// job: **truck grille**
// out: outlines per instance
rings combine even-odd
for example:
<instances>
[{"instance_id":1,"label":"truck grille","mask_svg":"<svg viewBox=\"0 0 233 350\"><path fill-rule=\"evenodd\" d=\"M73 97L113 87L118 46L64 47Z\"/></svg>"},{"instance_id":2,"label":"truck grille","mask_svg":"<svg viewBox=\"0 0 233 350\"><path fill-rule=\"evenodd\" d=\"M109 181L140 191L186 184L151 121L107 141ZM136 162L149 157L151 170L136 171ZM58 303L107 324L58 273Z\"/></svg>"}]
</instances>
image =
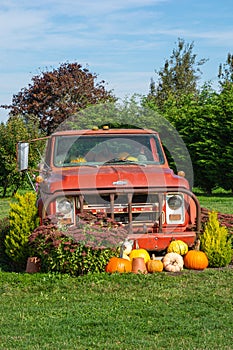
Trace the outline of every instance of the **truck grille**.
<instances>
[{"instance_id":1,"label":"truck grille","mask_svg":"<svg viewBox=\"0 0 233 350\"><path fill-rule=\"evenodd\" d=\"M117 222L126 225L130 224L134 227L145 226L146 225L151 227L158 226L159 214L159 198L158 194L138 193L120 193L104 194L104 193L100 195L98 194L87 194L82 196L81 201L79 197L79 205L83 211L90 211L94 214L102 212L106 213L106 214Z\"/></svg>"}]
</instances>

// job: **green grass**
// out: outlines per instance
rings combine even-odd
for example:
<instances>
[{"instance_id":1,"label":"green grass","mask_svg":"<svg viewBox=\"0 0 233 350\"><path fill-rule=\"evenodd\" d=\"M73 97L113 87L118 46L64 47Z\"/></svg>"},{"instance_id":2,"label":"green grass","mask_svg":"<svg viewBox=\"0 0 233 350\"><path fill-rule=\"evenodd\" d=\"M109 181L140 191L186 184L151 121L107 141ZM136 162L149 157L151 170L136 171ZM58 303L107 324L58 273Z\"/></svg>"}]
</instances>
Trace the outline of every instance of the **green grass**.
<instances>
[{"instance_id":1,"label":"green grass","mask_svg":"<svg viewBox=\"0 0 233 350\"><path fill-rule=\"evenodd\" d=\"M185 270L177 275L164 272L151 275L117 274L109 275L104 273L82 276L75 278L66 275L46 274L33 274L0 272L0 349L8 350L19 349L39 350L43 349L58 350L110 349L117 350L161 350L165 349L178 350L233 350L233 312L232 289L233 267L219 269L209 269L199 272ZM233 213L232 196L216 194L210 197L202 195L198 195L202 206L223 212ZM10 198L0 200L0 219L8 215Z\"/></svg>"},{"instance_id":2,"label":"green grass","mask_svg":"<svg viewBox=\"0 0 233 350\"><path fill-rule=\"evenodd\" d=\"M180 274L171 274L164 272L151 275L116 274L110 275L105 274L91 275L75 278L64 275L0 273L0 349L53 349L79 349L122 349L126 350L174 349L207 350L232 349L233 339L233 318L232 285L233 269L229 268L222 269L207 269L201 272L185 270Z\"/></svg>"},{"instance_id":3,"label":"green grass","mask_svg":"<svg viewBox=\"0 0 233 350\"><path fill-rule=\"evenodd\" d=\"M0 201L0 219L1 219L8 216L9 211L10 207L9 202L10 204L11 198L1 198Z\"/></svg>"},{"instance_id":4,"label":"green grass","mask_svg":"<svg viewBox=\"0 0 233 350\"><path fill-rule=\"evenodd\" d=\"M210 196L204 195L199 195L198 198L202 207L209 208L207 209L212 210L220 212L226 214L233 214L233 195L216 195L218 194Z\"/></svg>"}]
</instances>

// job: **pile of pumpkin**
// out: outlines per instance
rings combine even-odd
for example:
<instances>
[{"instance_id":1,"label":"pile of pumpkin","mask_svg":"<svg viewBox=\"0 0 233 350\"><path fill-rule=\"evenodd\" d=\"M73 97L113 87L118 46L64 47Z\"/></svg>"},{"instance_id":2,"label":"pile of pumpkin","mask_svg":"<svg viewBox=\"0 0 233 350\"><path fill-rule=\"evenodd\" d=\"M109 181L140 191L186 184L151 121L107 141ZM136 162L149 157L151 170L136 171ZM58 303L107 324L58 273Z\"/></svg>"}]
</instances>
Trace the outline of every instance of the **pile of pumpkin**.
<instances>
[{"instance_id":1,"label":"pile of pumpkin","mask_svg":"<svg viewBox=\"0 0 233 350\"><path fill-rule=\"evenodd\" d=\"M127 273L131 272L136 273L150 273L161 272L164 270L170 272L177 272L182 271L184 267L188 269L201 270L207 268L208 264L208 259L205 253L197 249L189 250L188 245L184 242L180 240L173 240L169 245L166 253L162 259L157 258L152 253L152 258L147 250L138 247L137 242L136 243L136 247L134 250L130 244L125 244L123 254L119 257L112 257L106 266L105 271L109 273ZM140 259L140 266L138 264Z\"/></svg>"}]
</instances>

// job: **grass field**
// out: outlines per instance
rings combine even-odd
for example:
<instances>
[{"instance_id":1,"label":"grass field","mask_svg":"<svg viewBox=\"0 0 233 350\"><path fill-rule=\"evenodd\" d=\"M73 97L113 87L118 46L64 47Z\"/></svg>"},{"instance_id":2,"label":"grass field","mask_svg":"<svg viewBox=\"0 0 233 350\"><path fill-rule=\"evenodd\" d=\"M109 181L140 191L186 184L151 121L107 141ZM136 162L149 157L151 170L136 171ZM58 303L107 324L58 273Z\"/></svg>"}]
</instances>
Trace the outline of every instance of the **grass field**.
<instances>
[{"instance_id":1,"label":"grass field","mask_svg":"<svg viewBox=\"0 0 233 350\"><path fill-rule=\"evenodd\" d=\"M233 339L233 315L232 287L233 269L209 269L199 272L185 270L180 274L171 274L164 272L151 275L117 274L109 275L105 274L91 275L75 278L65 275L0 273L0 320L0 349L23 349L37 350L45 349L60 350L108 349L137 350L170 349L177 350L188 349L209 350L232 349Z\"/></svg>"},{"instance_id":2,"label":"grass field","mask_svg":"<svg viewBox=\"0 0 233 350\"><path fill-rule=\"evenodd\" d=\"M167 349L176 350L233 350L233 287L232 282L233 270L232 266L223 269L208 269L198 272L184 269L181 273L173 274L165 272L145 275L125 274L115 274L109 275L105 273L82 276L74 278L66 275L40 273L32 275L24 273L11 273L0 271L0 349L9 350L39 350L43 349L58 350L90 350L94 349L133 350L163 350ZM211 197L203 196L198 197L202 206L219 211L233 213L232 197L228 195L216 195ZM0 219L8 215L10 199L0 199Z\"/></svg>"},{"instance_id":3,"label":"grass field","mask_svg":"<svg viewBox=\"0 0 233 350\"><path fill-rule=\"evenodd\" d=\"M10 206L9 204L11 200L11 198L0 198L0 219L1 219L7 216L9 212Z\"/></svg>"},{"instance_id":4,"label":"grass field","mask_svg":"<svg viewBox=\"0 0 233 350\"><path fill-rule=\"evenodd\" d=\"M206 208L226 214L233 214L233 194L213 194L212 196L204 195L197 195L198 198L201 206Z\"/></svg>"}]
</instances>

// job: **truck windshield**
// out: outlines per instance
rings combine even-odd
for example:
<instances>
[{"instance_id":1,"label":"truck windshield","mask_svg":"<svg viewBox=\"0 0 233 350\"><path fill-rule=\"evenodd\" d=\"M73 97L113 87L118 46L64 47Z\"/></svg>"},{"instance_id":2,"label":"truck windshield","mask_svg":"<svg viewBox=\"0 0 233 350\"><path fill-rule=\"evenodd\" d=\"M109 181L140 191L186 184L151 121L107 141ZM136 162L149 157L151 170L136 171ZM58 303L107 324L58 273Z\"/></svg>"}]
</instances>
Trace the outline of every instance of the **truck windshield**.
<instances>
[{"instance_id":1,"label":"truck windshield","mask_svg":"<svg viewBox=\"0 0 233 350\"><path fill-rule=\"evenodd\" d=\"M144 135L118 135L87 135L57 136L55 140L54 157L53 162L55 166L60 167L83 165L86 163L86 165L95 165L106 163L121 163L126 162L127 164L131 162L135 163L135 162L147 164L153 163L160 164L164 163L163 153L157 135L153 134Z\"/></svg>"}]
</instances>

